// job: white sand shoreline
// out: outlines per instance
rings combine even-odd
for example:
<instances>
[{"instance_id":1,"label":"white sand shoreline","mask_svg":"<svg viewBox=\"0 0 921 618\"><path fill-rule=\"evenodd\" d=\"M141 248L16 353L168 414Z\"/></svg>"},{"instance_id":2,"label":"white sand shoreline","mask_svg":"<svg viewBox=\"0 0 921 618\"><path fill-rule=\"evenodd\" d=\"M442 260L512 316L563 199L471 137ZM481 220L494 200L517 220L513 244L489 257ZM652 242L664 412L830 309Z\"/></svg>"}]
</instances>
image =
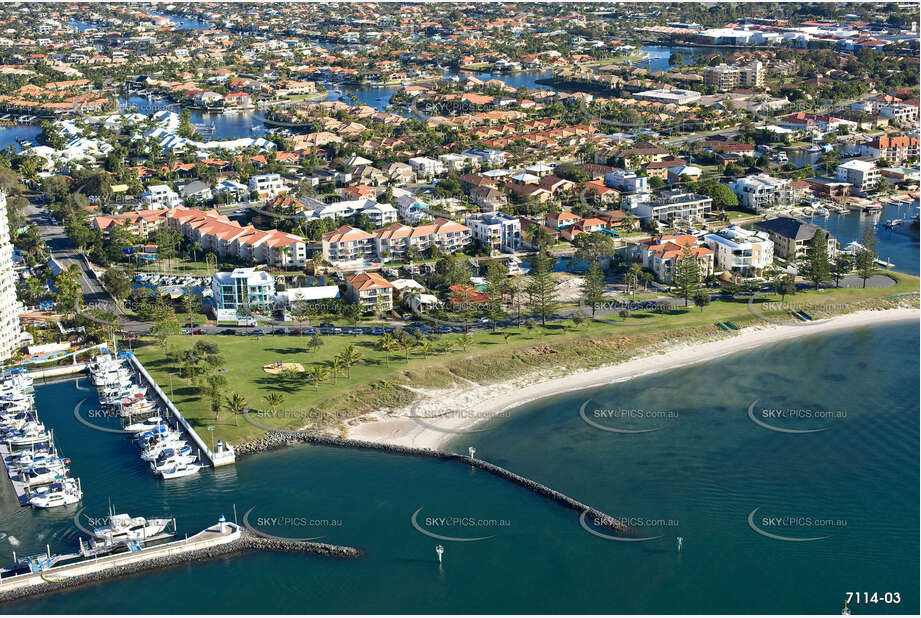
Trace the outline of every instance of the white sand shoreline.
<instances>
[{"instance_id":1,"label":"white sand shoreline","mask_svg":"<svg viewBox=\"0 0 921 618\"><path fill-rule=\"evenodd\" d=\"M419 389L420 398L410 407L364 415L361 422L348 427L347 438L420 448L439 449L452 439L467 434L476 435L475 425L504 414L511 409L532 401L572 391L606 385L685 366L697 364L761 346L801 337L840 329L921 320L921 312L914 307L856 312L806 324L770 325L748 327L734 333L716 333L714 339L698 343L675 344L655 350L614 365L567 374L563 372L538 372L506 382L485 385L471 384L470 388Z\"/></svg>"}]
</instances>

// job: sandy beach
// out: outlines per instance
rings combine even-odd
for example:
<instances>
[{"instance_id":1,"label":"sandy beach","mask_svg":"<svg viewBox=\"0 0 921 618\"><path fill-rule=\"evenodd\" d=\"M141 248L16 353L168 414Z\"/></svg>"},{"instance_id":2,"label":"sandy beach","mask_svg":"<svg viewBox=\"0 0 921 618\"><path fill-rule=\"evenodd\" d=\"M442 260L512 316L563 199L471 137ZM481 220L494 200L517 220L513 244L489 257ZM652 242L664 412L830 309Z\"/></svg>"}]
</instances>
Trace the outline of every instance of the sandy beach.
<instances>
[{"instance_id":1,"label":"sandy beach","mask_svg":"<svg viewBox=\"0 0 921 618\"><path fill-rule=\"evenodd\" d=\"M609 384L680 367L704 362L763 345L841 329L906 321L920 321L921 313L912 307L885 310L856 312L806 324L774 325L768 324L744 328L737 332L719 334L709 341L674 345L646 351L627 361L600 368L566 374L564 370L539 372L497 384L482 385L471 382L446 389L415 389L420 396L410 407L367 414L348 428L348 438L421 448L440 449L447 442L461 435L477 432L476 425L490 419L509 413L514 408L531 401L571 391Z\"/></svg>"}]
</instances>

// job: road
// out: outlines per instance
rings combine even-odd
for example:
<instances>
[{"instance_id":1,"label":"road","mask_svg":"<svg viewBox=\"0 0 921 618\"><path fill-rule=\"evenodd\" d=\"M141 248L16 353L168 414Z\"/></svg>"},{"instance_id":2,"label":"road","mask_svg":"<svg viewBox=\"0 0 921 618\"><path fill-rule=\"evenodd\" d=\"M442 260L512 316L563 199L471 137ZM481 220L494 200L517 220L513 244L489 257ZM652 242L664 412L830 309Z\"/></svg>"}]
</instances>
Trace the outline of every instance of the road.
<instances>
[{"instance_id":1,"label":"road","mask_svg":"<svg viewBox=\"0 0 921 618\"><path fill-rule=\"evenodd\" d=\"M28 221L37 225L42 239L50 249L52 258L65 270L73 263L79 269L78 282L82 285L83 307L91 307L114 313L121 317L121 329L132 332L147 332L149 325L125 319L123 310L98 281L80 252L67 235L63 226L53 221L52 216L34 197L30 197L28 206L23 211Z\"/></svg>"}]
</instances>

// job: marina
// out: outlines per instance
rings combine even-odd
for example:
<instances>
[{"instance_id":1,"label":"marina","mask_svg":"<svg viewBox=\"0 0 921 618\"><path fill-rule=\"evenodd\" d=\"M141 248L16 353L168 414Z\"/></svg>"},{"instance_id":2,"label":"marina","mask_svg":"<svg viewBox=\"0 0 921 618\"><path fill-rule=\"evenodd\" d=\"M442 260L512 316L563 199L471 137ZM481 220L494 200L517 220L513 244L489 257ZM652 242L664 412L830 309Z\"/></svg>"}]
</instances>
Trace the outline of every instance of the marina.
<instances>
[{"instance_id":1,"label":"marina","mask_svg":"<svg viewBox=\"0 0 921 618\"><path fill-rule=\"evenodd\" d=\"M72 460L60 456L54 442L53 431L39 421L33 398L33 378L22 369L4 373L0 386L0 454L9 479L20 505L43 509L75 504L82 499L82 487L79 479L71 478L69 466Z\"/></svg>"},{"instance_id":2,"label":"marina","mask_svg":"<svg viewBox=\"0 0 921 618\"><path fill-rule=\"evenodd\" d=\"M217 452L213 452L202 440L131 352L122 352L117 357L107 354L101 355L88 364L88 370L99 395L99 404L106 413L100 416L118 418L121 427L114 432L131 435L138 446L140 459L148 465L152 473L164 479L180 478L197 474L205 464L220 465L233 462L233 449L219 441Z\"/></svg>"}]
</instances>

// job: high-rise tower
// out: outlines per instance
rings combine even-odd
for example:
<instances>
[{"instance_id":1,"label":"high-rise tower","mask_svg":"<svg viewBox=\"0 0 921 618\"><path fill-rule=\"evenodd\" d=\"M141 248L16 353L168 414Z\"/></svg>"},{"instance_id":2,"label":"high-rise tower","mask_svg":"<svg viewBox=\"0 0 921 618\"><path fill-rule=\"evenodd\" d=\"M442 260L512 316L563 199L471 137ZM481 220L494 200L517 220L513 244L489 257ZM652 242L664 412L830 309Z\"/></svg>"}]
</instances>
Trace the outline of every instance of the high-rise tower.
<instances>
[{"instance_id":1,"label":"high-rise tower","mask_svg":"<svg viewBox=\"0 0 921 618\"><path fill-rule=\"evenodd\" d=\"M15 353L19 346L20 340L20 332L19 315L21 307L17 298L16 285L16 276L13 268L12 251L9 230L6 195L0 190L0 361L6 361Z\"/></svg>"}]
</instances>

